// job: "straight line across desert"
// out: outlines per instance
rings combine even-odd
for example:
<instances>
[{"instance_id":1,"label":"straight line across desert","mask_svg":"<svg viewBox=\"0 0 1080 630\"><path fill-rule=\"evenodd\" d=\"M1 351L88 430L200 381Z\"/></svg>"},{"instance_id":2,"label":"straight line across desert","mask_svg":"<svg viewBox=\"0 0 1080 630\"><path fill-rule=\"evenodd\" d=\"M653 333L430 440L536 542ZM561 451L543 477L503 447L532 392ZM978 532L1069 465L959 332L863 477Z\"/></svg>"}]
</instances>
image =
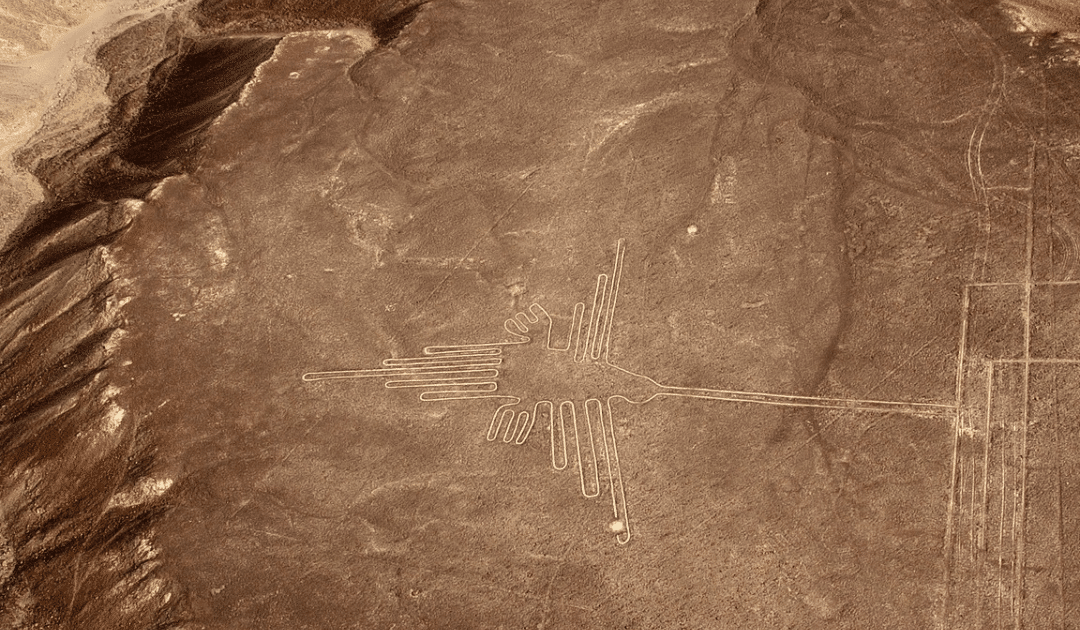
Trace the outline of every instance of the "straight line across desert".
<instances>
[{"instance_id":1,"label":"straight line across desert","mask_svg":"<svg viewBox=\"0 0 1080 630\"><path fill-rule=\"evenodd\" d=\"M1080 629L1080 328L1080 8L1051 0L424 0L117 0L0 2L0 612L2 629L733 628Z\"/></svg>"}]
</instances>

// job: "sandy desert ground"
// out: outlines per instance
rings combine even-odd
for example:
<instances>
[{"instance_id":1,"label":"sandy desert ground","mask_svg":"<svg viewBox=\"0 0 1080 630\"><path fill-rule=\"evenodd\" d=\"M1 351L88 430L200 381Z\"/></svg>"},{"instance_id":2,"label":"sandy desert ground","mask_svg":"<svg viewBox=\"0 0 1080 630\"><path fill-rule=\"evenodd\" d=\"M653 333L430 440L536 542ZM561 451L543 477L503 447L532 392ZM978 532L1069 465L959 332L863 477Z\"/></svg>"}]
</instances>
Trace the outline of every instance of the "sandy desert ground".
<instances>
[{"instance_id":1,"label":"sandy desert ground","mask_svg":"<svg viewBox=\"0 0 1080 630\"><path fill-rule=\"evenodd\" d=\"M1069 2L944 0L703 0L336 2L202 0L186 2L8 3L0 40L0 235L0 626L20 628L943 628L1077 628L1080 617L1080 428L1071 409L1080 387L1080 170L1080 13Z\"/></svg>"}]
</instances>

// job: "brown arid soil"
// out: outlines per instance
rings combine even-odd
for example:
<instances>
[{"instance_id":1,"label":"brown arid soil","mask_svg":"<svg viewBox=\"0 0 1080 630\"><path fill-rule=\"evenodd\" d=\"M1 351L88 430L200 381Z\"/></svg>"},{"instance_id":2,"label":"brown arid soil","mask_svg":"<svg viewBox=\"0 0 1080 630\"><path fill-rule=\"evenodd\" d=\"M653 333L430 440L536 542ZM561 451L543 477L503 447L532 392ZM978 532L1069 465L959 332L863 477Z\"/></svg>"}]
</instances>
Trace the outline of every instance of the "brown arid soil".
<instances>
[{"instance_id":1,"label":"brown arid soil","mask_svg":"<svg viewBox=\"0 0 1080 630\"><path fill-rule=\"evenodd\" d=\"M219 2L182 7L136 24L98 51L112 105L98 135L66 144L47 134L18 154L47 192L8 242L0 269L0 624L31 628L1075 628L1080 615L1080 429L1070 412L1080 378L1077 170L1080 73L1067 13L1046 2L773 0L604 2L439 0L418 4Z\"/></svg>"}]
</instances>

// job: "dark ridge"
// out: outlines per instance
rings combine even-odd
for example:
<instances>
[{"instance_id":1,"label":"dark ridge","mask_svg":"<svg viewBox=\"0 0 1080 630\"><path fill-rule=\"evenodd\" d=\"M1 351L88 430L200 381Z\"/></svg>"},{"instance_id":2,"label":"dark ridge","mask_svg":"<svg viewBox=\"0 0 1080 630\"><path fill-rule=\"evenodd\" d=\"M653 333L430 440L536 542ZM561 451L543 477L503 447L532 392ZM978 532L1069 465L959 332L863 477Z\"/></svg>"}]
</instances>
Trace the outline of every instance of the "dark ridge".
<instances>
[{"instance_id":1,"label":"dark ridge","mask_svg":"<svg viewBox=\"0 0 1080 630\"><path fill-rule=\"evenodd\" d=\"M374 25L379 41L390 42L418 14L421 4L413 0L367 1L311 0L205 0L187 16L161 16L136 24L97 51L97 61L110 76L106 93L113 101L103 132L72 145L46 140L20 151L17 159L41 180L48 200L34 208L0 250L0 478L14 481L0 485L0 503L6 511L0 534L14 549L14 570L0 574L0 626L115 630L177 627L186 621L184 587L173 583L144 545L156 519L169 508L175 490L130 506L110 504L119 492L132 491L153 471L155 455L151 439L132 416L123 415L113 433L103 432L103 424L115 408L111 398L110 342L125 322L110 306L116 286L103 254L137 219L138 205L122 201L143 198L163 179L192 169L204 130L239 97L260 64L269 58L286 32Z\"/></svg>"},{"instance_id":2,"label":"dark ridge","mask_svg":"<svg viewBox=\"0 0 1080 630\"><path fill-rule=\"evenodd\" d=\"M118 164L113 152L118 144L123 126L109 122L112 131L104 132L82 144L42 156L33 154L30 149L21 150L17 155L17 160L36 176L43 186L47 201L30 210L23 223L32 225L51 216L54 207L135 196L131 195L110 196L93 189L100 179L130 181L129 187L135 189L140 182L153 180L153 174L128 172L137 169L133 164L125 168ZM111 174L109 169L117 169L119 173ZM119 188L114 185L106 190Z\"/></svg>"},{"instance_id":3,"label":"dark ridge","mask_svg":"<svg viewBox=\"0 0 1080 630\"><path fill-rule=\"evenodd\" d=\"M42 328L43 333L30 338L28 342L6 354L13 360L0 371L0 412L14 415L21 414L39 398L45 396L65 384L56 380L75 371L73 367L84 366L89 356L79 347L87 339L91 339L101 331L93 330L96 314L89 311L95 304L91 303L81 308L69 310ZM71 339L68 335L64 335L65 327L82 335L81 339ZM92 371L98 366L87 367L86 372ZM67 346L75 341L73 349ZM75 379L65 378L65 382Z\"/></svg>"},{"instance_id":4,"label":"dark ridge","mask_svg":"<svg viewBox=\"0 0 1080 630\"><path fill-rule=\"evenodd\" d=\"M202 0L196 8L195 19L200 26L210 31L253 32L293 31L368 25L399 11L402 3L397 0L353 0L345 2L338 0Z\"/></svg>"},{"instance_id":5,"label":"dark ridge","mask_svg":"<svg viewBox=\"0 0 1080 630\"><path fill-rule=\"evenodd\" d=\"M378 41L382 45L386 45L396 39L403 29L413 21L421 8L431 0L426 0L410 6L386 18L380 20L373 23L372 30Z\"/></svg>"},{"instance_id":6,"label":"dark ridge","mask_svg":"<svg viewBox=\"0 0 1080 630\"><path fill-rule=\"evenodd\" d=\"M202 0L197 7L194 17L200 26L210 32L247 33L291 32L295 31L367 26L372 29L380 44L385 45L393 41L418 13L419 8L431 0L355 0L348 2L337 0Z\"/></svg>"},{"instance_id":7,"label":"dark ridge","mask_svg":"<svg viewBox=\"0 0 1080 630\"><path fill-rule=\"evenodd\" d=\"M89 388L100 394L103 386L93 387L100 370L83 376L30 406L19 417L12 420L10 426L0 426L0 438L7 444L6 455L11 458L8 463L19 465L23 464L38 465L60 454L62 445L67 442L69 430L80 431L98 410L78 405L80 394Z\"/></svg>"},{"instance_id":8,"label":"dark ridge","mask_svg":"<svg viewBox=\"0 0 1080 630\"><path fill-rule=\"evenodd\" d=\"M155 453L134 418L123 416L114 434L91 438L114 409L108 397L110 342L123 322L108 306L115 288L102 254L131 224L139 207L117 200L143 197L165 177L189 169L202 133L240 94L258 66L273 54L279 37L187 37L191 29L160 21L137 25L105 48L98 60L109 69L110 129L79 146L30 147L18 158L42 180L49 201L34 208L0 251L0 459L0 479L14 480L0 488L0 504L6 507L0 535L14 550L14 566L0 575L0 627L135 629L175 627L183 620L181 589L169 581L142 543L154 521L169 506L167 495L133 505L109 507L116 493L134 489L152 470ZM172 598L155 597L161 583ZM147 33L161 38L156 42L146 41Z\"/></svg>"},{"instance_id":9,"label":"dark ridge","mask_svg":"<svg viewBox=\"0 0 1080 630\"><path fill-rule=\"evenodd\" d=\"M106 94L115 102L144 92L148 78L160 59L169 56L169 51L178 51L178 44L188 30L167 13L162 13L132 26L101 46L95 54L95 59L108 75Z\"/></svg>"},{"instance_id":10,"label":"dark ridge","mask_svg":"<svg viewBox=\"0 0 1080 630\"><path fill-rule=\"evenodd\" d=\"M92 373L55 391L27 409L21 415L4 418L0 425L0 442L8 449L15 449L25 442L34 442L34 432L40 430L45 425L58 419L63 415L72 412L80 401L80 393L92 389L101 394L100 383L95 383L96 373Z\"/></svg>"},{"instance_id":11,"label":"dark ridge","mask_svg":"<svg viewBox=\"0 0 1080 630\"><path fill-rule=\"evenodd\" d=\"M75 303L59 312L51 315L40 322L28 322L29 325L36 327L40 334L22 336L20 342L4 348L4 353L13 358L10 364L0 368L0 383L9 378L11 374L16 373L17 359L21 356L35 356L41 364L50 358L42 354L45 349L41 347L37 337L50 336L61 342L69 341L62 327L67 326L94 327L96 321L101 320L101 315L107 296L105 282L78 299ZM0 403L0 410L5 406L6 400Z\"/></svg>"},{"instance_id":12,"label":"dark ridge","mask_svg":"<svg viewBox=\"0 0 1080 630\"><path fill-rule=\"evenodd\" d=\"M38 222L24 226L21 230L12 235L11 240L17 242L8 249L18 250L12 253L21 256L25 254L20 250L51 235L55 234L86 217L99 211L105 204L99 202L95 203L59 204L53 207L51 212L41 218ZM5 267L9 266L10 260L5 260Z\"/></svg>"},{"instance_id":13,"label":"dark ridge","mask_svg":"<svg viewBox=\"0 0 1080 630\"><path fill-rule=\"evenodd\" d=\"M69 210L65 209L49 216L49 221L38 224L13 240L7 255L3 259L0 274L0 285L14 283L17 279L28 278L75 254L111 243L131 225L134 216L124 212L113 203L96 202L76 205Z\"/></svg>"},{"instance_id":14,"label":"dark ridge","mask_svg":"<svg viewBox=\"0 0 1080 630\"><path fill-rule=\"evenodd\" d=\"M91 163L88 167L72 184L72 194L66 199L84 201L88 200L113 201L130 198L141 199L148 195L157 184L165 177L180 173L182 169L166 173L150 168L138 166L123 159L117 153L109 153L104 159Z\"/></svg>"},{"instance_id":15,"label":"dark ridge","mask_svg":"<svg viewBox=\"0 0 1080 630\"><path fill-rule=\"evenodd\" d=\"M198 136L222 111L236 100L258 66L272 55L280 38L254 37L187 41L180 55L161 64L152 77L149 94L118 156L136 166L156 170L160 176L175 174L183 170L186 158L190 158L197 146Z\"/></svg>"},{"instance_id":16,"label":"dark ridge","mask_svg":"<svg viewBox=\"0 0 1080 630\"><path fill-rule=\"evenodd\" d=\"M49 352L53 363L42 365L38 364L36 370L23 368L11 378L7 373L0 382L1 392L6 401L0 404L0 412L14 416L20 416L40 401L45 400L68 385L78 381L84 376L99 371L106 366L107 358L103 346L117 328L110 327L80 339L71 351L63 352L65 339L57 340L56 347L29 347L16 358L26 357L19 362L33 364L34 351ZM58 326L66 322L56 322Z\"/></svg>"},{"instance_id":17,"label":"dark ridge","mask_svg":"<svg viewBox=\"0 0 1080 630\"><path fill-rule=\"evenodd\" d=\"M151 47L135 37L120 35L98 61L110 68L110 76L126 75L109 86L115 100L108 116L108 129L84 144L69 148L57 148L53 154L41 155L33 147L19 151L17 159L31 170L43 184L50 200L29 212L27 226L53 219L55 206L144 197L163 178L184 172L196 151L200 134L237 98L259 64L271 56L280 37L256 36L203 37L158 25L157 30L169 41ZM127 56L118 49L117 39L149 51L159 58L142 75L120 67ZM131 87L140 76L143 84Z\"/></svg>"},{"instance_id":18,"label":"dark ridge","mask_svg":"<svg viewBox=\"0 0 1080 630\"><path fill-rule=\"evenodd\" d=\"M36 334L39 320L48 321L48 317L40 318L52 302L59 302L76 294L84 295L93 290L91 287L105 278L104 268L100 269L96 280L82 279L81 283L77 277L90 271L92 250L77 252L48 266L37 269L28 276L15 278L11 283L0 290L0 312L8 318L16 317L15 311L22 309L33 302L39 306L34 313L24 313L11 338L21 335ZM10 340L0 339L1 352L10 352L7 346ZM12 325L10 320L4 324Z\"/></svg>"},{"instance_id":19,"label":"dark ridge","mask_svg":"<svg viewBox=\"0 0 1080 630\"><path fill-rule=\"evenodd\" d=\"M84 540L93 527L86 526L99 520L99 516L111 497L111 491L123 477L123 457L104 457L89 463L51 459L45 467L50 474L69 475L77 468L84 474L68 477L65 484L43 484L37 499L25 503L9 513L14 541L24 553L17 560L28 566L62 558L66 552L78 550L70 547L71 543ZM76 445L70 444L65 453L70 459L85 455L85 448L81 453ZM59 572L55 577L63 580Z\"/></svg>"}]
</instances>

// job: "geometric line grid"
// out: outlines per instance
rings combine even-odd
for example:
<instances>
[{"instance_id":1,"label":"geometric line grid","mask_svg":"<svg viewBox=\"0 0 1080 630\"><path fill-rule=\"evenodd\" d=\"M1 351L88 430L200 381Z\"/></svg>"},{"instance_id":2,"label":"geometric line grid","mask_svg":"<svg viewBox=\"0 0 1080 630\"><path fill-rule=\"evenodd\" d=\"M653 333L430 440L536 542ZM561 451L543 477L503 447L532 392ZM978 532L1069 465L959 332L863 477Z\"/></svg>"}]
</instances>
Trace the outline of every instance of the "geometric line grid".
<instances>
[{"instance_id":1,"label":"geometric line grid","mask_svg":"<svg viewBox=\"0 0 1080 630\"><path fill-rule=\"evenodd\" d=\"M1038 169L1050 157L1039 150L1038 140L1033 140L1029 153L1024 226L1022 254L1023 277L1021 281L971 282L963 286L956 382L957 401L945 540L944 585L944 625L949 628L1059 627L1069 626L1063 570L1066 541L1061 533L1062 506L1062 427L1055 408L1034 413L1033 371L1052 381L1080 367L1080 359L1033 354L1033 293L1037 288L1077 286L1080 280L1037 280L1034 269L1035 253L1036 194ZM989 352L971 354L972 290L1017 291L1015 298L1021 336L1018 356L996 356ZM1037 475L1038 496L1031 495L1031 475ZM1047 531L1040 523L1056 523ZM1039 561L1031 562L1032 554L1038 554ZM990 214L989 197L984 201ZM1043 179L1051 175L1043 169Z\"/></svg>"},{"instance_id":2,"label":"geometric line grid","mask_svg":"<svg viewBox=\"0 0 1080 630\"><path fill-rule=\"evenodd\" d=\"M943 623L946 628L1025 627L1080 629L1080 548L1075 543L1080 537L1080 425L1072 412L1080 392L1080 361L1075 308L1058 312L1054 289L1063 288L1072 296L1078 286L1075 231L1080 185L1070 164L1071 154L1048 141L1045 114L1041 126L1031 129L1025 186L1010 186L1024 197L978 195L984 206L986 236L979 281L964 286L957 385L958 413L955 429L945 545ZM998 335L1011 341L964 355L965 346L979 343L978 334L969 339L968 322L988 314L970 299L975 291L990 290L999 315L1007 311L1014 335ZM974 182L985 180L978 166L978 146L969 146L969 168ZM995 103L975 127L984 131L994 113ZM1044 98L1048 98L1047 78L1040 73ZM991 228L1001 223L1005 227L992 239ZM997 271L986 274L991 257Z\"/></svg>"}]
</instances>

